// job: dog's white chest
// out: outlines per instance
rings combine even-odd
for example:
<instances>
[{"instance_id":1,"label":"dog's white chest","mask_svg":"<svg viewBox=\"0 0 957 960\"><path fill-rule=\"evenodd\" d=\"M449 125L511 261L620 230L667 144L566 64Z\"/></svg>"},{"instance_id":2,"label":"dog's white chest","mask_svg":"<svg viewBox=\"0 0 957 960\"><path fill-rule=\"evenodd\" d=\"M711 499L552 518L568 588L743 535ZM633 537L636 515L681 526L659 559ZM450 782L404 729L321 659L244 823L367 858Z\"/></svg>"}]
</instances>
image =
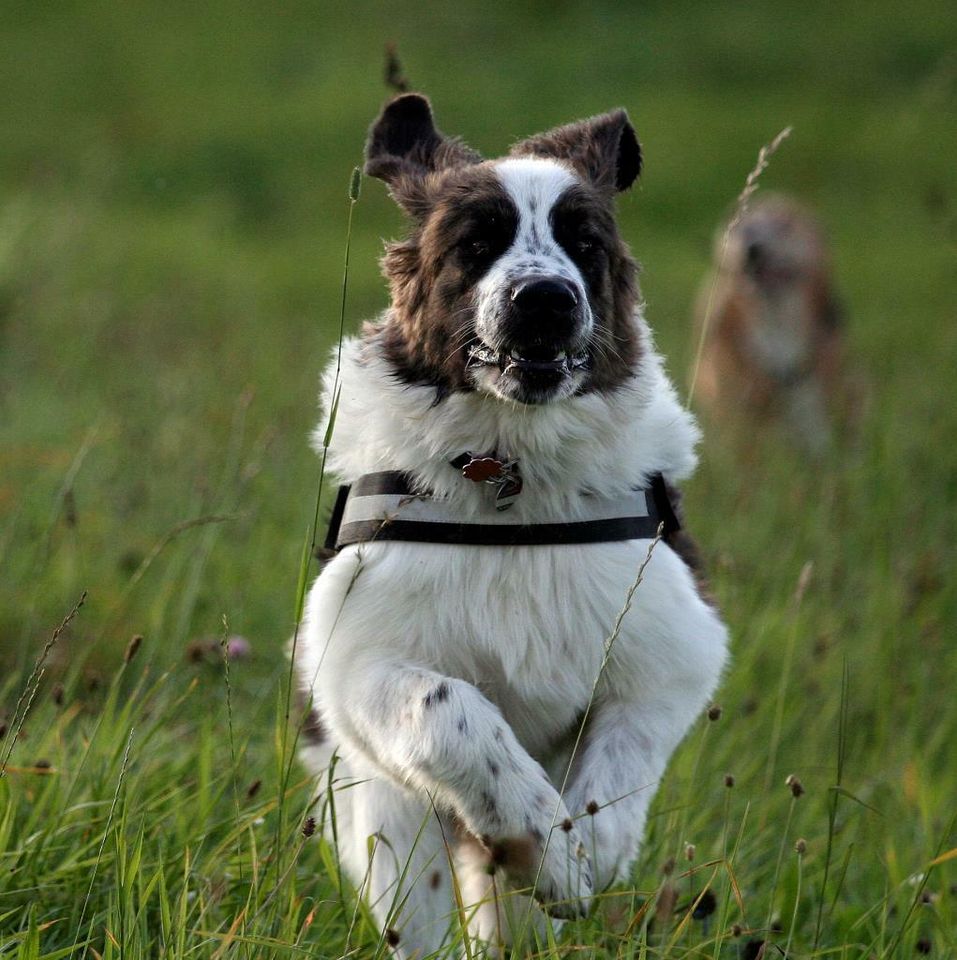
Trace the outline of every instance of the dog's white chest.
<instances>
[{"instance_id":1,"label":"dog's white chest","mask_svg":"<svg viewBox=\"0 0 957 960\"><path fill-rule=\"evenodd\" d=\"M551 547L496 548L403 543L369 544L343 552L318 581L310 598L310 617L318 629L313 635L348 656L342 645L357 642L381 646L383 658L426 664L436 672L473 683L499 708L524 745L535 754L545 752L572 729L591 698L596 682L642 686L651 665L660 661L661 630L656 626L657 608L671 594L651 582L614 639L613 658L600 678L605 649L647 550L647 540L617 543ZM667 570L675 559L666 546L660 544L661 557L646 572L650 579L675 579Z\"/></svg>"},{"instance_id":2,"label":"dog's white chest","mask_svg":"<svg viewBox=\"0 0 957 960\"><path fill-rule=\"evenodd\" d=\"M593 548L560 547L494 548L418 546L408 550L405 544L399 554L416 556L400 581L404 589L395 591L392 569L401 561L383 550L382 574L391 584L383 586L407 618L409 653L439 670L475 683L503 712L523 741L547 740L563 732L585 706L601 663L603 645L613 613L605 609L596 595L589 555L599 553Z\"/></svg>"}]
</instances>

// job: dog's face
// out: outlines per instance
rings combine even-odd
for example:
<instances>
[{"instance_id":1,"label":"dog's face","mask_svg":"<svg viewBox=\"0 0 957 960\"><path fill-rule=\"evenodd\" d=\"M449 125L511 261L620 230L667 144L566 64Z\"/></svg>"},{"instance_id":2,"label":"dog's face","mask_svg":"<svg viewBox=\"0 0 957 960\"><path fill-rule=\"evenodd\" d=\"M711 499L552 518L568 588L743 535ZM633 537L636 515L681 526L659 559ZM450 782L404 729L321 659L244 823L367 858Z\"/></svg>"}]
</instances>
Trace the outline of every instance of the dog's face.
<instances>
[{"instance_id":1,"label":"dog's face","mask_svg":"<svg viewBox=\"0 0 957 960\"><path fill-rule=\"evenodd\" d=\"M783 196L769 195L761 198L740 218L728 235L723 267L741 295L740 332L745 339L746 351L779 381L806 374L811 367L823 335L830 335L840 318L831 292L829 259L822 231L816 220L798 204Z\"/></svg>"},{"instance_id":2,"label":"dog's face","mask_svg":"<svg viewBox=\"0 0 957 960\"><path fill-rule=\"evenodd\" d=\"M393 306L381 332L396 373L412 382L434 384L440 398L455 390L475 390L520 403L545 403L588 391L612 388L630 376L640 351L633 316L637 295L634 263L617 230L613 205L615 193L630 186L641 169L640 147L625 113L619 111L543 134L517 144L507 158L487 162L459 141L437 132L427 100L413 93L393 100L372 127L366 151L366 172L387 182L397 203L412 216L415 226L409 239L389 245L383 265L392 286Z\"/></svg>"},{"instance_id":3,"label":"dog's face","mask_svg":"<svg viewBox=\"0 0 957 960\"><path fill-rule=\"evenodd\" d=\"M793 202L783 197L771 195L760 199L744 214L729 235L726 262L752 284L757 291L772 298L790 286L816 281L828 263L820 227L812 217Z\"/></svg>"}]
</instances>

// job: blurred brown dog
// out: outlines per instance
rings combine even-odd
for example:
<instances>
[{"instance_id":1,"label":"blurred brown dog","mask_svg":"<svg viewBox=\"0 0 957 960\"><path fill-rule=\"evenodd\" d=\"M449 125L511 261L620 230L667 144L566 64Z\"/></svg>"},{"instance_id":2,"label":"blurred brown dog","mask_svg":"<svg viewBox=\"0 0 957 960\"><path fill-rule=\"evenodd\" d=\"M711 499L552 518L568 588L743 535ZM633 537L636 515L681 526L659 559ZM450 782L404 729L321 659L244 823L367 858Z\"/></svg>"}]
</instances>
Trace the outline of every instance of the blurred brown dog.
<instances>
[{"instance_id":1,"label":"blurred brown dog","mask_svg":"<svg viewBox=\"0 0 957 960\"><path fill-rule=\"evenodd\" d=\"M720 230L715 247L715 272L705 281L696 310L696 345L704 337L696 380L696 396L714 418L748 423L778 418L802 449L816 456L824 453L832 446L835 421L841 417L845 391L841 312L833 289L831 261L821 226L811 214L790 198L769 195L757 200L731 228Z\"/></svg>"}]
</instances>

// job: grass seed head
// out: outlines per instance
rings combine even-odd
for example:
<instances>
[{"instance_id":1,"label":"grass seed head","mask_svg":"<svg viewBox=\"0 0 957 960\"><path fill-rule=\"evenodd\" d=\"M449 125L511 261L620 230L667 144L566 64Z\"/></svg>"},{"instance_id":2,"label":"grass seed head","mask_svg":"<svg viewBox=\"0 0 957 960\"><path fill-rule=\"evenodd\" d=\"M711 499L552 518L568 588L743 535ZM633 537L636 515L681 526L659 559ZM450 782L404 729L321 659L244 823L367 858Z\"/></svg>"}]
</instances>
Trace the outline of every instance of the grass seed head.
<instances>
[{"instance_id":1,"label":"grass seed head","mask_svg":"<svg viewBox=\"0 0 957 960\"><path fill-rule=\"evenodd\" d=\"M588 815L592 816L596 815L600 811L600 807L596 800L593 799L587 802L586 811Z\"/></svg>"},{"instance_id":2,"label":"grass seed head","mask_svg":"<svg viewBox=\"0 0 957 960\"><path fill-rule=\"evenodd\" d=\"M722 712L722 707L717 704L712 704L707 711L707 716L710 721L714 722L720 719Z\"/></svg>"},{"instance_id":3,"label":"grass seed head","mask_svg":"<svg viewBox=\"0 0 957 960\"><path fill-rule=\"evenodd\" d=\"M144 639L143 635L139 634L134 634L131 638L125 650L123 659L125 663L129 663L136 655Z\"/></svg>"},{"instance_id":4,"label":"grass seed head","mask_svg":"<svg viewBox=\"0 0 957 960\"><path fill-rule=\"evenodd\" d=\"M408 92L411 88L402 66L398 53L397 46L394 41L388 41L385 48L385 61L384 82L388 88L398 93Z\"/></svg>"},{"instance_id":5,"label":"grass seed head","mask_svg":"<svg viewBox=\"0 0 957 960\"><path fill-rule=\"evenodd\" d=\"M805 854L807 847L806 839L800 838L795 842L795 850L799 856L803 856Z\"/></svg>"},{"instance_id":6,"label":"grass seed head","mask_svg":"<svg viewBox=\"0 0 957 960\"><path fill-rule=\"evenodd\" d=\"M803 565L798 578L792 600L795 606L800 606L804 596L810 584L814 568L813 561L808 561Z\"/></svg>"},{"instance_id":7,"label":"grass seed head","mask_svg":"<svg viewBox=\"0 0 957 960\"><path fill-rule=\"evenodd\" d=\"M735 778L733 774L727 773L724 777L724 786L730 789L735 786Z\"/></svg>"},{"instance_id":8,"label":"grass seed head","mask_svg":"<svg viewBox=\"0 0 957 960\"><path fill-rule=\"evenodd\" d=\"M785 783L789 788L793 797L798 798L804 794L805 790L802 783L796 775L790 774L786 779Z\"/></svg>"},{"instance_id":9,"label":"grass seed head","mask_svg":"<svg viewBox=\"0 0 957 960\"><path fill-rule=\"evenodd\" d=\"M670 883L665 883L662 887L659 894L656 906L655 915L656 920L660 923L666 923L673 915L677 904L678 892L674 884Z\"/></svg>"},{"instance_id":10,"label":"grass seed head","mask_svg":"<svg viewBox=\"0 0 957 960\"><path fill-rule=\"evenodd\" d=\"M302 834L305 838L309 838L314 835L316 828L316 818L311 816L306 818L302 826Z\"/></svg>"}]
</instances>

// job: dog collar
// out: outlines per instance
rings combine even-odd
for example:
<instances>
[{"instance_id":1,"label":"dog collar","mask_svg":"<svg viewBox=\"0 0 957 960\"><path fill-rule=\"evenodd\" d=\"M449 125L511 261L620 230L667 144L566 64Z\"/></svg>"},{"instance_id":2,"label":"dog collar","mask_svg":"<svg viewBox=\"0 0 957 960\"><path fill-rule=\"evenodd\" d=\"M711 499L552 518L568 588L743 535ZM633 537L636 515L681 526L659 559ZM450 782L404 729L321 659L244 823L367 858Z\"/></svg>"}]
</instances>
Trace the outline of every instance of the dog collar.
<instances>
[{"instance_id":1,"label":"dog collar","mask_svg":"<svg viewBox=\"0 0 957 960\"><path fill-rule=\"evenodd\" d=\"M496 511L476 522L462 522L454 502L415 491L410 475L395 470L362 475L354 484L340 486L331 518L325 545L327 549L337 551L351 544L375 541L394 541L489 546L526 546L593 543L655 538L661 524L666 537L680 529L662 474L654 474L648 487L636 488L621 496L582 494L584 507L581 519L569 522L560 520L529 524L514 523L506 513Z\"/></svg>"}]
</instances>

